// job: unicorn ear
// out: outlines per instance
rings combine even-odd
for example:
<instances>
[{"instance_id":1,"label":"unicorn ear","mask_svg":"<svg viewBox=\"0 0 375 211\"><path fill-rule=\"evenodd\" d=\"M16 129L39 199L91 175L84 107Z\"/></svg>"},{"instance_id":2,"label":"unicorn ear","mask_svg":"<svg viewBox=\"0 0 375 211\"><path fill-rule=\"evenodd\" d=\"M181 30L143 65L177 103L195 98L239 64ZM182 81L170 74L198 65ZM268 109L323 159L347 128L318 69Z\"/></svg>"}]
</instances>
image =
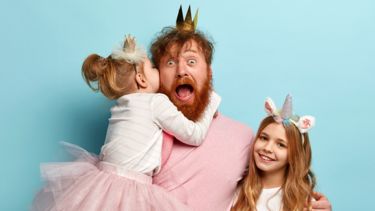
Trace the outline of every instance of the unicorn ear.
<instances>
[{"instance_id":1,"label":"unicorn ear","mask_svg":"<svg viewBox=\"0 0 375 211\"><path fill-rule=\"evenodd\" d=\"M266 98L265 105L265 110L268 115L272 116L277 115L277 110L275 105L271 98Z\"/></svg>"},{"instance_id":2,"label":"unicorn ear","mask_svg":"<svg viewBox=\"0 0 375 211\"><path fill-rule=\"evenodd\" d=\"M297 123L297 127L298 127L300 132L302 133L306 133L308 131L315 125L315 117L307 115L305 116L300 117L300 118Z\"/></svg>"}]
</instances>

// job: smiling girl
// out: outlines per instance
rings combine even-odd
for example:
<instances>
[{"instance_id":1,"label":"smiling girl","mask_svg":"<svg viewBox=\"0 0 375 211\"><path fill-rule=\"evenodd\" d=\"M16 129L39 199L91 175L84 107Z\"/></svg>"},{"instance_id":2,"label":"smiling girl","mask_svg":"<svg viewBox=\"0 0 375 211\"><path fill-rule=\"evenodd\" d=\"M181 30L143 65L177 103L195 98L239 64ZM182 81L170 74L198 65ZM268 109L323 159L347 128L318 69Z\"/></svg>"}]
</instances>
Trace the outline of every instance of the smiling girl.
<instances>
[{"instance_id":1,"label":"smiling girl","mask_svg":"<svg viewBox=\"0 0 375 211\"><path fill-rule=\"evenodd\" d=\"M262 121L252 144L249 165L249 172L242 182L236 202L232 208L232 211L298 211L302 210L306 207L310 208L315 183L315 179L314 175L310 169L311 163L311 148L307 131L314 125L315 121L314 117L310 116L305 116L299 117L292 114L292 105L291 98L288 94L281 112L277 110L272 100L268 98L265 103L265 109L269 116Z\"/></svg>"}]
</instances>

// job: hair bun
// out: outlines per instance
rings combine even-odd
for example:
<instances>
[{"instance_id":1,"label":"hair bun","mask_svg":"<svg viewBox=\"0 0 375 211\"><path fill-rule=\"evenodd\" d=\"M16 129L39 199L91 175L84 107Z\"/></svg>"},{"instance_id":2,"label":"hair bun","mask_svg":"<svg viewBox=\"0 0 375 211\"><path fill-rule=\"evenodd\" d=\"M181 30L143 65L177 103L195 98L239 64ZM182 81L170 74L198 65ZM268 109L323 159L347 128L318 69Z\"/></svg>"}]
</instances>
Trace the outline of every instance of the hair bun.
<instances>
[{"instance_id":1,"label":"hair bun","mask_svg":"<svg viewBox=\"0 0 375 211\"><path fill-rule=\"evenodd\" d=\"M90 87L94 89L97 90L97 88L92 87L91 82L98 81L108 67L108 59L102 57L96 54L90 54L85 60L82 66L82 74L84 78Z\"/></svg>"}]
</instances>

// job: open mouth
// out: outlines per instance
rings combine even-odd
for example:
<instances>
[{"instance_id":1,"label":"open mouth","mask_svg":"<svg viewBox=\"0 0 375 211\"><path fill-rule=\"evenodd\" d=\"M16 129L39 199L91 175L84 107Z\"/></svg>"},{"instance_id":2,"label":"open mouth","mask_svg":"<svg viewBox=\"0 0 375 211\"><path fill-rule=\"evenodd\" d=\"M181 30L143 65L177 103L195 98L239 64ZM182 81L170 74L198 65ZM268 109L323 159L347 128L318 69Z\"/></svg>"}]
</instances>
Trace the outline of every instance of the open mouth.
<instances>
[{"instance_id":1,"label":"open mouth","mask_svg":"<svg viewBox=\"0 0 375 211\"><path fill-rule=\"evenodd\" d=\"M193 86L189 84L182 84L178 86L177 85L176 91L176 95L178 99L182 101L186 101L190 99L193 96L194 90Z\"/></svg>"}]
</instances>

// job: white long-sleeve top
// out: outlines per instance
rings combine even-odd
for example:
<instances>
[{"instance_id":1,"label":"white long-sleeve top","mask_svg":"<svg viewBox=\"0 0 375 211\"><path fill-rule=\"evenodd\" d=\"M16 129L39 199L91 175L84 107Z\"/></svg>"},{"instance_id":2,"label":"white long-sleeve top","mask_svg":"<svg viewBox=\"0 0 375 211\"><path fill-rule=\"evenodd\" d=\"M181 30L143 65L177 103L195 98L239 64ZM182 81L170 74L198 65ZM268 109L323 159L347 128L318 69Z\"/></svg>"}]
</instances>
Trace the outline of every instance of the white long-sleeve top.
<instances>
[{"instance_id":1,"label":"white long-sleeve top","mask_svg":"<svg viewBox=\"0 0 375 211\"><path fill-rule=\"evenodd\" d=\"M162 134L162 130L171 134L184 143L189 145L198 146L203 142L214 115L220 103L221 99L216 93L212 92L210 102L200 120L196 122L191 121L184 116L164 94L146 93L136 93L125 95L119 98L116 105L111 108L111 114L105 142L101 150L101 157L103 161L119 166L124 169L135 171L149 175L152 175L154 171L160 167L161 160Z\"/></svg>"}]
</instances>

